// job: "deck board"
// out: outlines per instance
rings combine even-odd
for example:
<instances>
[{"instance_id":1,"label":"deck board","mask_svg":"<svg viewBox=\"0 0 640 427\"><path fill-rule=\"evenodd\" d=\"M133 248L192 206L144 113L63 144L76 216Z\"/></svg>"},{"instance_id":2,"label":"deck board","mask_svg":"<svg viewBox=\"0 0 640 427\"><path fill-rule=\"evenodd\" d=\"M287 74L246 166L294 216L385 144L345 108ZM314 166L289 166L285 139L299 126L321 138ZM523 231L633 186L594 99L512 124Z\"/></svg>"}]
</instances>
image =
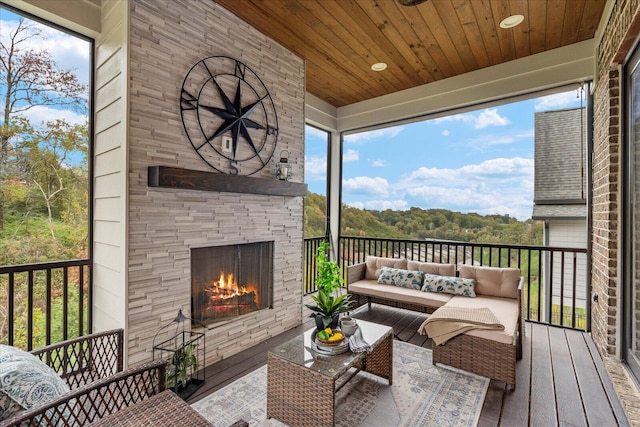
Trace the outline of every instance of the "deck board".
<instances>
[{"instance_id":1,"label":"deck board","mask_svg":"<svg viewBox=\"0 0 640 427\"><path fill-rule=\"evenodd\" d=\"M517 386L514 391L505 390L505 384L491 380L478 423L480 427L506 426L528 426L582 425L625 426L629 425L603 364L589 336L579 331L556 328L534 323L527 323L522 360L518 361L516 370ZM304 324L208 367L205 372L206 382L187 402L193 403L266 363L268 350L277 345L314 326L313 319L304 318ZM351 316L364 320L370 320L393 327L396 337L413 343L420 342L423 347L431 348L431 340L417 334L417 328L426 318L427 314L373 304L371 310L364 305L353 312Z\"/></svg>"},{"instance_id":2,"label":"deck board","mask_svg":"<svg viewBox=\"0 0 640 427\"><path fill-rule=\"evenodd\" d=\"M534 426L552 426L557 425L557 411L555 399L555 386L553 378L548 330L545 326L533 324L531 330L531 345L532 349L531 356L532 363L531 368L532 373L531 377L530 408L530 423Z\"/></svg>"},{"instance_id":3,"label":"deck board","mask_svg":"<svg viewBox=\"0 0 640 427\"><path fill-rule=\"evenodd\" d=\"M584 410L581 403L577 405L576 397L580 395L579 389L564 329L558 328L549 328L549 339L552 358L552 365L556 396L556 401L558 416L558 421L560 425L583 426L587 426Z\"/></svg>"},{"instance_id":4,"label":"deck board","mask_svg":"<svg viewBox=\"0 0 640 427\"><path fill-rule=\"evenodd\" d=\"M526 338L531 336L531 325L527 323L525 326L525 338L523 341L523 356L521 360L517 362L516 377L516 389L511 392L505 393L503 403L503 412L502 421L505 426L523 426L527 425L529 417L529 399L531 379L531 353L532 351L531 340Z\"/></svg>"},{"instance_id":5,"label":"deck board","mask_svg":"<svg viewBox=\"0 0 640 427\"><path fill-rule=\"evenodd\" d=\"M600 381L588 347L582 334L567 333L567 340L575 368L575 372L588 424L598 426L615 425L616 421L603 388L599 386Z\"/></svg>"}]
</instances>

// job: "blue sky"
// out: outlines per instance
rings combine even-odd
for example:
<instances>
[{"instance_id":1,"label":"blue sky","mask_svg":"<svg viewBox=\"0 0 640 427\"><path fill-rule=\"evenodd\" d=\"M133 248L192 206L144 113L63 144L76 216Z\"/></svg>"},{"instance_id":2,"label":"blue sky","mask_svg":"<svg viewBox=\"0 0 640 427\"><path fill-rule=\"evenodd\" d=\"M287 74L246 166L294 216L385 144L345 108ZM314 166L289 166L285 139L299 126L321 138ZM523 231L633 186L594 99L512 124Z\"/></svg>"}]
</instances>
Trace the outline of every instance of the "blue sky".
<instances>
[{"instance_id":1,"label":"blue sky","mask_svg":"<svg viewBox=\"0 0 640 427\"><path fill-rule=\"evenodd\" d=\"M450 116L363 133L345 136L343 158L343 203L359 208L381 210L385 209L404 210L414 206L425 209L440 208L463 212L475 212L482 215L505 214L524 220L531 217L533 205L534 175L534 113L542 111L580 107L577 86L575 90ZM321 194L326 193L326 134L314 128L306 126L305 181L309 186L309 191Z\"/></svg>"}]
</instances>

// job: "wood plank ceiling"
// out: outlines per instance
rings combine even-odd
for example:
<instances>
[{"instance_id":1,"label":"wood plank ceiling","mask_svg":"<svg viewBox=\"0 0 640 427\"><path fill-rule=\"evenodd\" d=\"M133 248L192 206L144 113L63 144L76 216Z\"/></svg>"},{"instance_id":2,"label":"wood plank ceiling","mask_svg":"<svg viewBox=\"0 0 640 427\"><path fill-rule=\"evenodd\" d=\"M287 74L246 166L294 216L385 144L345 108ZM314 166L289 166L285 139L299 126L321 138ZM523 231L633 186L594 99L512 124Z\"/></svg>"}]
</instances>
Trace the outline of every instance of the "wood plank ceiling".
<instances>
[{"instance_id":1,"label":"wood plank ceiling","mask_svg":"<svg viewBox=\"0 0 640 427\"><path fill-rule=\"evenodd\" d=\"M339 107L458 75L593 38L605 5L605 0L429 0L414 6L403 6L396 0L213 0L306 60L307 91L334 106ZM501 20L513 14L524 15L524 21L514 28L504 29L499 26ZM383 72L372 72L371 65L377 62L389 64Z\"/></svg>"}]
</instances>

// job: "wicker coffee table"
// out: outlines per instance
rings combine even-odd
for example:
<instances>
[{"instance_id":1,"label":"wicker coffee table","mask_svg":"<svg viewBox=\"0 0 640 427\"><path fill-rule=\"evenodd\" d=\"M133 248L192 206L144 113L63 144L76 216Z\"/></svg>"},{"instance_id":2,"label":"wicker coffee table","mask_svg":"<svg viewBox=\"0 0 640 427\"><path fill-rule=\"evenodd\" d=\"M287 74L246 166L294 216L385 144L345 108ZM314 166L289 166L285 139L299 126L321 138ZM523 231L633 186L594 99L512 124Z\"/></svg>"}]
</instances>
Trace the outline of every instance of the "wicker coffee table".
<instances>
[{"instance_id":1,"label":"wicker coffee table","mask_svg":"<svg viewBox=\"0 0 640 427\"><path fill-rule=\"evenodd\" d=\"M371 353L353 353L349 351L338 355L319 355L311 352L311 338L316 328L307 331L285 343L270 350L268 355L267 418L274 418L291 426L335 426L335 393L361 370L386 379L392 384L393 334L392 328L365 321L357 321L364 338L372 347Z\"/></svg>"}]
</instances>

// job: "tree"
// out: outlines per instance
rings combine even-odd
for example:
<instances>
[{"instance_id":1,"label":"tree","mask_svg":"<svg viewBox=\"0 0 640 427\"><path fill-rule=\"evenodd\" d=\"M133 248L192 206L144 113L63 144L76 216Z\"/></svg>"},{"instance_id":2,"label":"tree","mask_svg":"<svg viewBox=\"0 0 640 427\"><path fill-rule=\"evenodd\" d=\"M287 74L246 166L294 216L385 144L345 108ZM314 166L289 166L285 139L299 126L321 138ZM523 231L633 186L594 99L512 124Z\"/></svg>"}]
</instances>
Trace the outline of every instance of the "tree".
<instances>
[{"instance_id":1,"label":"tree","mask_svg":"<svg viewBox=\"0 0 640 427\"><path fill-rule=\"evenodd\" d=\"M73 71L61 69L46 50L37 50L32 47L32 41L45 38L36 24L21 18L13 32L6 38L0 38L0 95L3 95L2 127L0 131L0 185L8 178L8 164L12 141L20 135L21 127L17 125L18 118L29 110L37 106L59 106L85 112L87 108L87 86L80 83ZM4 226L4 192L0 190L0 231Z\"/></svg>"},{"instance_id":2,"label":"tree","mask_svg":"<svg viewBox=\"0 0 640 427\"><path fill-rule=\"evenodd\" d=\"M82 171L86 170L87 160L87 125L72 125L63 120L48 121L43 128L32 129L24 135L19 147L16 151L18 163L21 167L25 180L33 183L38 189L47 209L47 215L50 233L53 239L56 239L53 225L54 213L54 202L62 198L67 200L71 199L62 197L64 192L78 185L82 188L86 188L85 176ZM75 162L79 167L73 167ZM71 155L75 155L73 160ZM67 203L67 207L71 204Z\"/></svg>"}]
</instances>

